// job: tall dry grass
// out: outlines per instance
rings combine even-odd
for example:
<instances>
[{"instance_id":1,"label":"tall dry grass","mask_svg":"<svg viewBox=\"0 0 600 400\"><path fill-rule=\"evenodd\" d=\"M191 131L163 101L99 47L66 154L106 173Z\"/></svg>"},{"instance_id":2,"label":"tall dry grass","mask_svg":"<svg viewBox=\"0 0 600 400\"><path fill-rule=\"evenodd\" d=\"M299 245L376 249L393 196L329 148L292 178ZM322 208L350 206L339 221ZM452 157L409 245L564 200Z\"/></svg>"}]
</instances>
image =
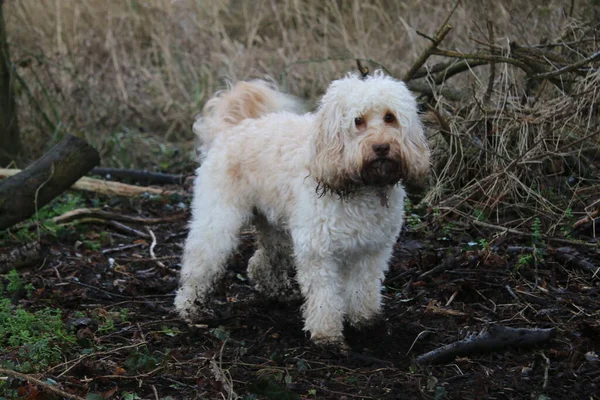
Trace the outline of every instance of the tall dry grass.
<instances>
[{"instance_id":1,"label":"tall dry grass","mask_svg":"<svg viewBox=\"0 0 600 400\"><path fill-rule=\"evenodd\" d=\"M194 139L189 126L207 98L223 86L224 81L269 76L278 81L283 89L314 103L330 82L355 66L355 59L369 60L371 68L383 67L399 78L410 68L429 42L416 31L432 35L449 14L455 2L440 0L325 0L7 0L5 12L10 44L20 83L18 93L22 131L31 156L36 157L67 132L83 136L100 150L104 165L190 171L194 165ZM596 165L587 165L598 156L588 152L598 146L598 136L593 134L598 124L598 69L565 92L547 81L533 91L535 99L523 99L526 87L523 72L511 65L497 64L493 88L489 88L490 67L480 67L460 74L434 90L436 111L447 121L448 135L440 135L439 121L429 130L435 161L433 184L425 199L451 212L481 213L500 224L512 219L521 223L533 214L547 216L549 233L575 212L591 214L600 192ZM441 47L466 53L488 48L487 20L493 22L498 53L511 52L510 42L529 47L542 42L568 41L587 35L584 42L565 46L568 57L581 58L598 47L598 30L589 26L599 16L598 7L588 0L569 1L462 0L449 22L454 26ZM459 102L439 95L447 87L463 94ZM431 57L428 66L440 61L441 57ZM574 186L564 181L574 178Z\"/></svg>"},{"instance_id":2,"label":"tall dry grass","mask_svg":"<svg viewBox=\"0 0 600 400\"><path fill-rule=\"evenodd\" d=\"M101 150L104 165L181 169L192 153L191 122L207 97L223 85L223 79L243 79L271 75L287 90L313 102L332 79L353 68L355 58L371 59L399 77L410 67L428 41L416 34L416 30L431 34L446 17L453 4L444 0L410 1L224 0L9 0L4 4L12 55L22 81L19 90L20 116L24 138L32 157L37 156L66 131L84 136ZM486 1L465 0L451 20L454 29L445 43L445 47L467 50L476 44L469 37L479 37L487 19L495 21L498 42L537 43L541 38L554 36L567 25L571 1ZM582 5L575 4L574 15L585 13Z\"/></svg>"}]
</instances>

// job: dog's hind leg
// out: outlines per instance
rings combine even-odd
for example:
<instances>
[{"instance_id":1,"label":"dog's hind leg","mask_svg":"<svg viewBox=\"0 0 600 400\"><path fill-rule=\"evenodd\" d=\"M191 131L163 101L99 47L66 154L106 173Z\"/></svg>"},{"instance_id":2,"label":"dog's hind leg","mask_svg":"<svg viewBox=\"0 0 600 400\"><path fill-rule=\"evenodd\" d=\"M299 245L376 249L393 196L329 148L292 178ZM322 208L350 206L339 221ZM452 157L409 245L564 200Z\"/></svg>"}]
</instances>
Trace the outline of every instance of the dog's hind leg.
<instances>
[{"instance_id":1,"label":"dog's hind leg","mask_svg":"<svg viewBox=\"0 0 600 400\"><path fill-rule=\"evenodd\" d=\"M207 185L198 185L200 178L195 183L202 188L211 187L211 191L201 192L196 190L193 206L193 214L188 237L186 241L180 278L180 286L175 299L175 306L181 317L189 321L197 320L207 313L205 306L208 296L223 273L229 256L237 248L239 241L239 233L242 227L249 219L250 213L245 210L233 201L229 202L224 196L219 196L217 189L213 186Z\"/></svg>"},{"instance_id":2,"label":"dog's hind leg","mask_svg":"<svg viewBox=\"0 0 600 400\"><path fill-rule=\"evenodd\" d=\"M269 298L284 301L296 300L301 298L299 288L295 280L295 264L293 256L293 249L291 239L288 233L270 224L262 214L256 214L253 221L257 231L256 250L248 263L248 275L256 285L256 289Z\"/></svg>"}]
</instances>

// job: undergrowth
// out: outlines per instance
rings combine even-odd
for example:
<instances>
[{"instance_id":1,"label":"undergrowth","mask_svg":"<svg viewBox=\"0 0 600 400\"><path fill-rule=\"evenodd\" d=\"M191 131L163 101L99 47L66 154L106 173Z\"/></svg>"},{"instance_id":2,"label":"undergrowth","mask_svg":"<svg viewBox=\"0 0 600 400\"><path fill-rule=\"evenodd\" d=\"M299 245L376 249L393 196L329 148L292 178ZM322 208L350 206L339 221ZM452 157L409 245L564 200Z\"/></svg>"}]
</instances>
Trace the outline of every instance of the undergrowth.
<instances>
[{"instance_id":1,"label":"undergrowth","mask_svg":"<svg viewBox=\"0 0 600 400\"><path fill-rule=\"evenodd\" d=\"M31 312L19 306L15 306L10 299L0 299L0 318L3 322L0 326L0 346L2 350L0 357L5 358L7 354L11 354L10 361L4 359L2 365L25 373L42 371L49 366L54 365L62 360L69 352L76 339L74 335L64 324L61 310L49 308Z\"/></svg>"}]
</instances>

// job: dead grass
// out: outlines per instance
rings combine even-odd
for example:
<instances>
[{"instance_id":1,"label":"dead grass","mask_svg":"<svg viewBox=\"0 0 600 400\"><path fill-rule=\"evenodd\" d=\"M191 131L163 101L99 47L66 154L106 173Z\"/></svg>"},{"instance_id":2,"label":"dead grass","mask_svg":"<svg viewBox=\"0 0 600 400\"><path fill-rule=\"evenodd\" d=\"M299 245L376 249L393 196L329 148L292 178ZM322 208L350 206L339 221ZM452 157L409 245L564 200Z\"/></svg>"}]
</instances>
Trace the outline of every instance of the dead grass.
<instances>
[{"instance_id":1,"label":"dead grass","mask_svg":"<svg viewBox=\"0 0 600 400\"><path fill-rule=\"evenodd\" d=\"M432 32L448 13L452 3L444 1L370 1L260 0L256 1L160 0L139 1L131 0L84 1L76 0L9 0L6 5L6 16L13 58L27 87L22 87L19 95L25 141L34 155L39 155L51 140L65 132L78 132L99 145L108 164L136 164L150 162L145 148L130 160L111 159L116 132L129 137L123 127L137 131L130 141L152 148L160 143L190 141L190 122L207 97L222 85L223 78L238 79L268 75L277 78L290 92L313 101L332 79L352 68L356 57L374 60L399 77L407 69L427 42L414 31ZM535 42L565 22L564 11L570 2L529 2L525 8L521 2L465 1L451 21L456 26L446 45L455 48L472 48L469 34L478 35L478 25L493 17L500 31L499 40L516 40L523 43Z\"/></svg>"},{"instance_id":2,"label":"dead grass","mask_svg":"<svg viewBox=\"0 0 600 400\"><path fill-rule=\"evenodd\" d=\"M13 58L22 82L19 86L20 118L24 139L34 158L66 132L82 135L101 151L104 165L189 171L193 157L192 119L207 98L223 85L223 80L273 76L285 90L314 102L332 79L353 68L356 57L372 61L371 67L382 66L399 78L411 67L428 41L417 34L417 30L432 36L454 4L443 0L411 1L221 0L43 0L7 0L5 13ZM451 127L452 144L442 141L434 123L430 132L436 152L436 176L427 201L467 212L480 211L493 219L518 217L532 208L554 219L565 213L564 203L577 203L578 210L583 212L585 199L572 193L557 202L548 196L549 175L563 179L573 171L579 186L595 172L586 167L582 152L590 147L590 140L579 140L595 130L598 74L588 75L568 95L551 85L537 89L535 101L523 102L524 84L522 71L498 63L493 91L487 100L489 67L481 67L452 78L446 85L468 95L458 102L438 97L435 107ZM443 43L443 48L466 52L482 47L488 36L486 21L494 22L496 46L507 52L511 41L526 46L581 35L581 21L592 20L599 8L582 1L486 1L464 0L450 21L454 28ZM598 44L593 37L586 37L588 49ZM438 55L428 60L428 66L441 60Z\"/></svg>"}]
</instances>

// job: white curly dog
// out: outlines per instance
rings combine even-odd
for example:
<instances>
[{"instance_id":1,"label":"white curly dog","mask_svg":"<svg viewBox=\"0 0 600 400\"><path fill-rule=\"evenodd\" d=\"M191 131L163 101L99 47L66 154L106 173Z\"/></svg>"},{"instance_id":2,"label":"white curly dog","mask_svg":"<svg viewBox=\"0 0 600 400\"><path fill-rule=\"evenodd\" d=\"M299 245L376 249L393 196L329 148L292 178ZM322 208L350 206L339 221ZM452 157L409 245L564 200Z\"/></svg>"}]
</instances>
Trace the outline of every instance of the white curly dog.
<instances>
[{"instance_id":1,"label":"white curly dog","mask_svg":"<svg viewBox=\"0 0 600 400\"><path fill-rule=\"evenodd\" d=\"M381 284L402 225L405 194L403 184L422 182L429 173L429 151L417 111L416 100L403 83L377 71L370 77L352 73L331 83L315 113L302 114L299 100L278 91L273 85L263 81L240 82L209 100L193 128L200 138L201 165L196 176L189 236L185 245L180 284L175 301L177 311L187 321L196 321L209 313L209 295L224 272L228 258L237 247L242 226L251 221L256 225L258 236L257 250L249 263L249 274L259 289L271 296L284 297L293 292L292 269L304 300L303 308L304 328L315 342L343 344L343 321L359 326L373 318L381 310Z\"/></svg>"}]
</instances>

